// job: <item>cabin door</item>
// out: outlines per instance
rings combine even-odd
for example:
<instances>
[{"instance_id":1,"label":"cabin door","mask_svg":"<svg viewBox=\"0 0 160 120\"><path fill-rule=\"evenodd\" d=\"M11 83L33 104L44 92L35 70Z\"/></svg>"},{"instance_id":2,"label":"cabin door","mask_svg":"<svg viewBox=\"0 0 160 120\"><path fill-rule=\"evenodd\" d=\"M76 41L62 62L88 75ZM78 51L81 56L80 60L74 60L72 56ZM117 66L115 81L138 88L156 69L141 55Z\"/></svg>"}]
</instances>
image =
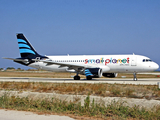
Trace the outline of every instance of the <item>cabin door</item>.
<instances>
[{"instance_id":1,"label":"cabin door","mask_svg":"<svg viewBox=\"0 0 160 120\"><path fill-rule=\"evenodd\" d=\"M136 56L133 56L131 62L131 66L137 66L137 60Z\"/></svg>"},{"instance_id":2,"label":"cabin door","mask_svg":"<svg viewBox=\"0 0 160 120\"><path fill-rule=\"evenodd\" d=\"M39 63L40 59L40 57L36 57L35 64L36 62L36 68L39 69L40 69Z\"/></svg>"}]
</instances>

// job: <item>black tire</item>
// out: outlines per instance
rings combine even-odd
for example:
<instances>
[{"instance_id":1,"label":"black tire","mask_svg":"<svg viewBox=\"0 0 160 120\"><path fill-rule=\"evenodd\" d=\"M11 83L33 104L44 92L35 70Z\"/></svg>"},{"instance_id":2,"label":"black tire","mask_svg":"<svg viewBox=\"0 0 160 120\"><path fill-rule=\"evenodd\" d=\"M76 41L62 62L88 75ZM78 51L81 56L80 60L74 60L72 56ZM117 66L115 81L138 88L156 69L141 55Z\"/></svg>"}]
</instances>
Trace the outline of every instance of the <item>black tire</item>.
<instances>
[{"instance_id":1,"label":"black tire","mask_svg":"<svg viewBox=\"0 0 160 120\"><path fill-rule=\"evenodd\" d=\"M139 79L135 78L134 77L134 81L137 81Z\"/></svg>"},{"instance_id":2,"label":"black tire","mask_svg":"<svg viewBox=\"0 0 160 120\"><path fill-rule=\"evenodd\" d=\"M80 80L80 76L74 76L74 80Z\"/></svg>"},{"instance_id":3,"label":"black tire","mask_svg":"<svg viewBox=\"0 0 160 120\"><path fill-rule=\"evenodd\" d=\"M88 80L92 80L92 77L91 76L87 76L86 79Z\"/></svg>"}]
</instances>

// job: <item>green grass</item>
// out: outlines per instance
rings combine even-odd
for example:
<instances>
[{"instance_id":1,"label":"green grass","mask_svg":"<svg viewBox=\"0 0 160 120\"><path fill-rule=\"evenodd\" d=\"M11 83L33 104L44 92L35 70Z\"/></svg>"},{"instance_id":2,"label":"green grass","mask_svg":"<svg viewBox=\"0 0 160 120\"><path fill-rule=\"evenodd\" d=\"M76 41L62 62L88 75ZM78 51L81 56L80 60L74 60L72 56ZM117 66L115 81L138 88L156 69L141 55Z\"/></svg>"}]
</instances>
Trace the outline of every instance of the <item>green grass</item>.
<instances>
[{"instance_id":1,"label":"green grass","mask_svg":"<svg viewBox=\"0 0 160 120\"><path fill-rule=\"evenodd\" d=\"M106 107L102 104L95 104L93 99L92 103L90 100L89 94L84 101L84 106L80 106L82 105L80 103L76 103L63 101L57 99L51 98L53 99L34 100L30 99L27 97L23 98L15 97L16 96L9 97L9 95L7 93L0 97L0 108L10 109L14 109L19 110L39 112L43 113L52 114L52 112L60 113L73 114L77 116L87 116L95 118L99 118L108 119L108 118L113 119L136 119L155 120L159 120L160 118L160 107L157 107L153 109L155 110L150 111L144 108L140 108L139 106L132 107L124 106L123 103L115 102L113 100L112 104L111 104Z\"/></svg>"}]
</instances>

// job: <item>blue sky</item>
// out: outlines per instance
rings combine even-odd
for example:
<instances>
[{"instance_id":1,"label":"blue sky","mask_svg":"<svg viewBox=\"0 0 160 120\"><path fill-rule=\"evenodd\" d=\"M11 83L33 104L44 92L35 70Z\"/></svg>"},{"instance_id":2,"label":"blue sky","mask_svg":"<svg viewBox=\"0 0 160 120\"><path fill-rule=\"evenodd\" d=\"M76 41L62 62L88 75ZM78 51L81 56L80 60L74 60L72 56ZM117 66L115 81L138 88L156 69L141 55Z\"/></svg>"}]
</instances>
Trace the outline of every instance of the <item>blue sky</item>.
<instances>
[{"instance_id":1,"label":"blue sky","mask_svg":"<svg viewBox=\"0 0 160 120\"><path fill-rule=\"evenodd\" d=\"M157 62L160 66L160 0L91 0L0 0L0 62L0 68L5 67L13 67L18 68L29 69L29 67L25 67L9 60L2 59L2 57L20 57L17 40L16 39L16 33L24 33L25 35L39 53L43 55L64 55L68 54L73 55L79 54L77 55L92 54L90 55L100 54L131 54L133 53L146 56Z\"/></svg>"}]
</instances>

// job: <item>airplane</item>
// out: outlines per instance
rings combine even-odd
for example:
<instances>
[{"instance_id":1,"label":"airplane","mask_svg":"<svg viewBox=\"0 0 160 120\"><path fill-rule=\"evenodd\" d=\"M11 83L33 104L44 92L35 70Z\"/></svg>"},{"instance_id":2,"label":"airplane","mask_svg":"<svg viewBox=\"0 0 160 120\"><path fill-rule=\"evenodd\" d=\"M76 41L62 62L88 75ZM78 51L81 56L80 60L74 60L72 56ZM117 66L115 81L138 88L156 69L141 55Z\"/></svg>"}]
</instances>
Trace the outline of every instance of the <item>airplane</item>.
<instances>
[{"instance_id":1,"label":"airplane","mask_svg":"<svg viewBox=\"0 0 160 120\"><path fill-rule=\"evenodd\" d=\"M85 75L87 80L92 80L92 78L99 78L103 76L106 77L112 78L117 77L118 72L119 73L133 73L133 80L137 82L137 79L136 74L140 72L147 72L157 70L159 67L159 65L151 60L150 58L140 55L130 54L132 55L80 55L52 56L44 56L37 53L37 52L30 43L25 36L21 33L20 32L17 36L18 44L21 57L19 58L3 58L6 59L13 60L14 62L27 66L35 68L40 69L58 72L67 72L76 73L75 77L74 75L74 80L80 80L80 78L79 74L84 75Z\"/></svg>"}]
</instances>

